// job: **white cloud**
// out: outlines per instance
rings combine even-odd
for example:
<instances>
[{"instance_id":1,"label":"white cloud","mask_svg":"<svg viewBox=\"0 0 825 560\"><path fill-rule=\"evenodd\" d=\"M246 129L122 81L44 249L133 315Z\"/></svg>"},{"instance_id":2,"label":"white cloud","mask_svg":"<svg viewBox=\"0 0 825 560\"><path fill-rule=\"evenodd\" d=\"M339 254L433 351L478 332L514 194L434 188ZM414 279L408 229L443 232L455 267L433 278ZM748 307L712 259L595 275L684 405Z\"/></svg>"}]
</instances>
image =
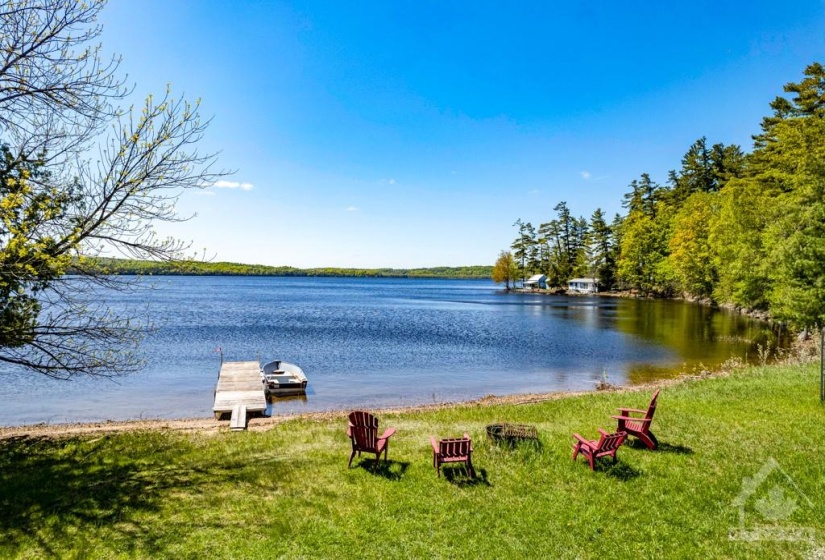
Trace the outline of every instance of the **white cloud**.
<instances>
[{"instance_id":1,"label":"white cloud","mask_svg":"<svg viewBox=\"0 0 825 560\"><path fill-rule=\"evenodd\" d=\"M388 181L389 186L390 185L394 185L396 184L396 180L394 178L390 178Z\"/></svg>"},{"instance_id":2,"label":"white cloud","mask_svg":"<svg viewBox=\"0 0 825 560\"><path fill-rule=\"evenodd\" d=\"M588 171L582 171L580 174L583 179L587 180L591 178L591 173Z\"/></svg>"},{"instance_id":3,"label":"white cloud","mask_svg":"<svg viewBox=\"0 0 825 560\"><path fill-rule=\"evenodd\" d=\"M220 180L215 182L212 186L218 188L239 189L245 191L249 191L253 189L253 184L246 182L236 182L230 181Z\"/></svg>"},{"instance_id":4,"label":"white cloud","mask_svg":"<svg viewBox=\"0 0 825 560\"><path fill-rule=\"evenodd\" d=\"M533 189L529 191L529 194L533 195L535 194L539 194L540 191L537 189Z\"/></svg>"},{"instance_id":5,"label":"white cloud","mask_svg":"<svg viewBox=\"0 0 825 560\"><path fill-rule=\"evenodd\" d=\"M351 212L359 211L358 210L358 208L354 206L348 206L350 207L346 208L346 211Z\"/></svg>"}]
</instances>

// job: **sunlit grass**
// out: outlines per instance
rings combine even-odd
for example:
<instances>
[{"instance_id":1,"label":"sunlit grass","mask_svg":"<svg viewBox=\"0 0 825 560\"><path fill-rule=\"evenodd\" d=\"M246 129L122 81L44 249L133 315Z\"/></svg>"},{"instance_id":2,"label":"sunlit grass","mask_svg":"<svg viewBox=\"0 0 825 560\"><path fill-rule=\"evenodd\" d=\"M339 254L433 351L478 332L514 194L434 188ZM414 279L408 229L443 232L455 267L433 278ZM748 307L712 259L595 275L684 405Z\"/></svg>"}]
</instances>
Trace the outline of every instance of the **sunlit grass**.
<instances>
[{"instance_id":1,"label":"sunlit grass","mask_svg":"<svg viewBox=\"0 0 825 560\"><path fill-rule=\"evenodd\" d=\"M663 446L655 453L633 444L620 449L616 466L606 462L592 473L584 460L571 462L572 432L595 437L598 427L615 427L609 417L617 406L646 407L650 392L598 393L535 404L461 407L381 415L381 425L398 428L390 443L389 462L372 471L372 457L365 455L348 470L349 444L344 434L345 414L335 421L303 419L282 423L265 432L203 434L149 431L59 439L9 439L0 441L0 557L87 557L270 558L274 557L377 558L702 557L804 557L825 544L825 478L822 467L824 406L819 405L816 367L779 366L747 369L728 377L687 382L663 388L653 429ZM771 457L780 464L746 506L746 530L768 526L781 535L801 527L814 533L817 543L731 540L728 535L739 528L739 510L732 503L742 489L743 478L756 475ZM458 436L467 430L474 439L477 478L473 481L458 467L443 467L440 479L432 467L429 435ZM537 426L540 441L506 448L487 440L484 426L505 421ZM774 486L783 491L785 510L761 509ZM781 518L763 512L793 512Z\"/></svg>"}]
</instances>

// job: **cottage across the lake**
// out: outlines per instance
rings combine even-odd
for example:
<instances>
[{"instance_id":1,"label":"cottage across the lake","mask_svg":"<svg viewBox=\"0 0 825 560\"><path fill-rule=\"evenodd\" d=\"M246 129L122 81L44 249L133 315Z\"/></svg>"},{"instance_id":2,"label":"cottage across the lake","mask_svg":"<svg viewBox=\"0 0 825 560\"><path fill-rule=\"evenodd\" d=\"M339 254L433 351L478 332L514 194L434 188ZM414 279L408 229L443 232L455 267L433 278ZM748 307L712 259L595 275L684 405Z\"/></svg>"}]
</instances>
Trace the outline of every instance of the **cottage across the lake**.
<instances>
[{"instance_id":1,"label":"cottage across the lake","mask_svg":"<svg viewBox=\"0 0 825 560\"><path fill-rule=\"evenodd\" d=\"M595 278L576 278L568 281L568 292L577 293L594 293L598 292L598 280Z\"/></svg>"},{"instance_id":2,"label":"cottage across the lake","mask_svg":"<svg viewBox=\"0 0 825 560\"><path fill-rule=\"evenodd\" d=\"M538 274L534 275L524 282L523 287L526 289L547 289L546 276L542 274Z\"/></svg>"}]
</instances>

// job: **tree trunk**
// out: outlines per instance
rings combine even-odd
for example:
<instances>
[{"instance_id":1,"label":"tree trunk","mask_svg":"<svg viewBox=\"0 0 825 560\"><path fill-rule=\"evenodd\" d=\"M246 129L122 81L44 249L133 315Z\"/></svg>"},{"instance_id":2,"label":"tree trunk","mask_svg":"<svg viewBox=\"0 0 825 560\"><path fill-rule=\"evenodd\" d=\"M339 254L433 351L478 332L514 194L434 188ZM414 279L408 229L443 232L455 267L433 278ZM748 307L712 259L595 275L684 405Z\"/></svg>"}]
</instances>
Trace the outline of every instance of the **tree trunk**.
<instances>
[{"instance_id":1,"label":"tree trunk","mask_svg":"<svg viewBox=\"0 0 825 560\"><path fill-rule=\"evenodd\" d=\"M820 324L820 401L825 403L825 328Z\"/></svg>"}]
</instances>

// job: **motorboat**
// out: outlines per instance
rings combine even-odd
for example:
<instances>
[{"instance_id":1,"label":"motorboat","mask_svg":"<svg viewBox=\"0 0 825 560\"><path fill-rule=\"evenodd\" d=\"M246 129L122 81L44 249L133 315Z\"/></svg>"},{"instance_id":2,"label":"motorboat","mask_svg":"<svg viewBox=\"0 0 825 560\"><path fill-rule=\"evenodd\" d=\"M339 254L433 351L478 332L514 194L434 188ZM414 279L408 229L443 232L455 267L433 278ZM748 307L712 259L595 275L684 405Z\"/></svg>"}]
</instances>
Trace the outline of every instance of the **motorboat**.
<instances>
[{"instance_id":1,"label":"motorboat","mask_svg":"<svg viewBox=\"0 0 825 560\"><path fill-rule=\"evenodd\" d=\"M299 395L305 395L308 381L306 376L301 368L294 364L279 360L275 360L264 365L261 369L261 375L267 397L273 397Z\"/></svg>"}]
</instances>

